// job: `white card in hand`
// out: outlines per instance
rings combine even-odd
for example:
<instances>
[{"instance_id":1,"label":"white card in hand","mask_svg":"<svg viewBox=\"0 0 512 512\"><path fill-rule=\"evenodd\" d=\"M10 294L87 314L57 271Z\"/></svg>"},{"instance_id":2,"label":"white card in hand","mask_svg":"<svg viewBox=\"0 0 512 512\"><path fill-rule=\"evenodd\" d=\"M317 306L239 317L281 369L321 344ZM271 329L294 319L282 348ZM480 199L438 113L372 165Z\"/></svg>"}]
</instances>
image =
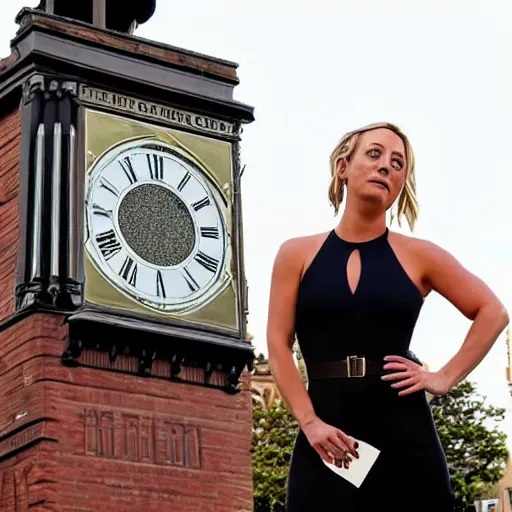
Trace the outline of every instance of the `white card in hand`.
<instances>
[{"instance_id":1,"label":"white card in hand","mask_svg":"<svg viewBox=\"0 0 512 512\"><path fill-rule=\"evenodd\" d=\"M327 467L340 476L344 478L355 486L359 488L365 479L367 475L380 453L380 450L365 442L358 440L359 446L358 451L359 455L359 459L357 459L352 456L352 461L348 470L343 467L339 468L336 465L328 463L321 459Z\"/></svg>"}]
</instances>

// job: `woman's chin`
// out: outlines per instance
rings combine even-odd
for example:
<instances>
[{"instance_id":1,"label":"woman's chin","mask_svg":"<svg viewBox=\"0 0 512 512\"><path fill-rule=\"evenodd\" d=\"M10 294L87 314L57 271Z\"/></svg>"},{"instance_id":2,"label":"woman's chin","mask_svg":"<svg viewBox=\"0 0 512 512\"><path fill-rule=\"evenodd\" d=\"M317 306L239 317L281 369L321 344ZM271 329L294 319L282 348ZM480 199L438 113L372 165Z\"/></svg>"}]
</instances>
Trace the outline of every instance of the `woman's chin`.
<instances>
[{"instance_id":1,"label":"woman's chin","mask_svg":"<svg viewBox=\"0 0 512 512\"><path fill-rule=\"evenodd\" d=\"M383 210L387 210L392 204L388 195L387 191L382 191L386 193L365 192L359 196L361 200L365 203L374 207L381 208Z\"/></svg>"}]
</instances>

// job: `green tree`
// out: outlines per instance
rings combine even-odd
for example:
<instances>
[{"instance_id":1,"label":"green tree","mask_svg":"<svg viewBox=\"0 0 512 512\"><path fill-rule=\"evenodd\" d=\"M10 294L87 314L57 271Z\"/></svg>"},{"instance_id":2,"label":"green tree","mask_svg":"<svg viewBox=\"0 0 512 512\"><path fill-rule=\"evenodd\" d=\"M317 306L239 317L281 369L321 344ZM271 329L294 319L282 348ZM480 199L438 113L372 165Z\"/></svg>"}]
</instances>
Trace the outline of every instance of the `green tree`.
<instances>
[{"instance_id":1,"label":"green tree","mask_svg":"<svg viewBox=\"0 0 512 512\"><path fill-rule=\"evenodd\" d=\"M505 410L485 403L485 397L477 394L475 384L465 380L443 396L434 397L430 403L438 432L448 463L454 493L459 506L470 505L475 499L479 499L502 478L508 456L505 434L498 429L499 424L504 418Z\"/></svg>"},{"instance_id":2,"label":"green tree","mask_svg":"<svg viewBox=\"0 0 512 512\"><path fill-rule=\"evenodd\" d=\"M295 438L298 432L298 426L296 421L280 399L265 409L259 401L253 400L253 452L252 456L255 512L284 512L286 489L286 481Z\"/></svg>"},{"instance_id":3,"label":"green tree","mask_svg":"<svg viewBox=\"0 0 512 512\"><path fill-rule=\"evenodd\" d=\"M282 400L278 400L272 404L264 404L265 400L255 398L253 402L253 479L255 512L279 512L284 511L286 492L286 481L295 439L299 430L298 424ZM307 373L299 345L295 338L292 348L302 380L307 387L308 382ZM257 363L267 363L266 358L262 353L256 357Z\"/></svg>"}]
</instances>

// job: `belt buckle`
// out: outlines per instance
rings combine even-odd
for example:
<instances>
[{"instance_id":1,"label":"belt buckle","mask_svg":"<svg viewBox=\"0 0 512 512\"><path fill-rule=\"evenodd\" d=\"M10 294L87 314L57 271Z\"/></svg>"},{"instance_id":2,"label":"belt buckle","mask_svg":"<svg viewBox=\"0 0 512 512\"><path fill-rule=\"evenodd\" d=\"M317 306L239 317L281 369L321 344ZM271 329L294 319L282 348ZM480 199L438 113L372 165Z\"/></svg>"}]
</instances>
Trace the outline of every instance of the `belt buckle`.
<instances>
[{"instance_id":1,"label":"belt buckle","mask_svg":"<svg viewBox=\"0 0 512 512\"><path fill-rule=\"evenodd\" d=\"M355 377L360 378L366 376L366 358L357 356L346 356L347 372L349 378ZM358 363L361 362L361 365Z\"/></svg>"}]
</instances>

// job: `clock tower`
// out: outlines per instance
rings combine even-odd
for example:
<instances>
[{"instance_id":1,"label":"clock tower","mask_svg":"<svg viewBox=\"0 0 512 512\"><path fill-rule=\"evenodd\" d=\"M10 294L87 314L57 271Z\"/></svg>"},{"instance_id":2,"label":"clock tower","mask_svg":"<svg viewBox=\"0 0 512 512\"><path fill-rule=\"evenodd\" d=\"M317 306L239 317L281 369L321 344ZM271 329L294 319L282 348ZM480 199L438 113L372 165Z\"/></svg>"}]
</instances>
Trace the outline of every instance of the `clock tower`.
<instances>
[{"instance_id":1,"label":"clock tower","mask_svg":"<svg viewBox=\"0 0 512 512\"><path fill-rule=\"evenodd\" d=\"M0 61L0 387L0 503L7 511L78 510L97 512L114 510L252 511L251 440L251 396L247 369L252 369L253 351L247 335L247 292L243 253L240 144L243 124L253 121L253 109L232 99L238 81L236 64L133 36L134 29L152 17L156 0L125 2L118 0L44 0L34 9L24 9L17 18L20 27L11 45L11 55Z\"/></svg>"}]
</instances>

